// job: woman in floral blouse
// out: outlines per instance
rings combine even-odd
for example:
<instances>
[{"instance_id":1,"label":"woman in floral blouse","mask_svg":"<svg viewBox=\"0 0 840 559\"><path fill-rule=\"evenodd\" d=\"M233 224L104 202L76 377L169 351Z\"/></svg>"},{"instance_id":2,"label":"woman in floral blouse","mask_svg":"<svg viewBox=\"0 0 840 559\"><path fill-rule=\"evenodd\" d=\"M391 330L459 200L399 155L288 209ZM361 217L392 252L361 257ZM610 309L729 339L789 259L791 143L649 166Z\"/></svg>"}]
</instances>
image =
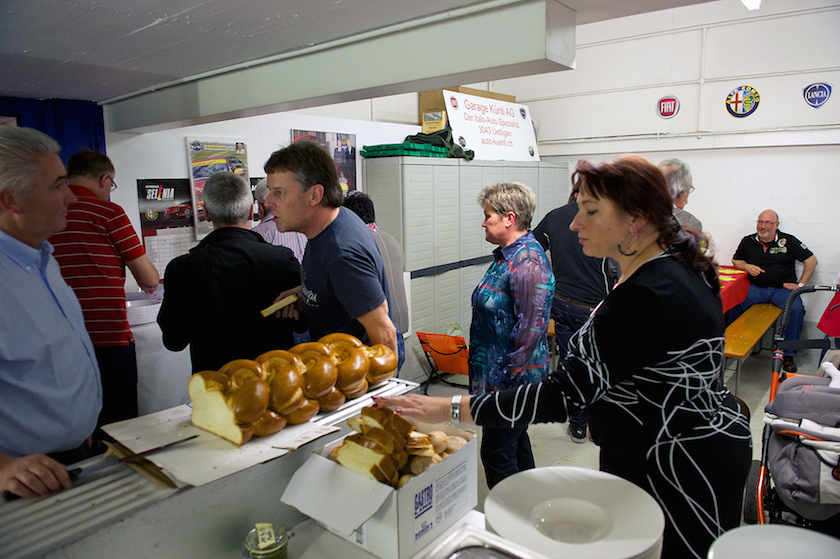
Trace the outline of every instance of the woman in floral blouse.
<instances>
[{"instance_id":1,"label":"woman in floral blouse","mask_svg":"<svg viewBox=\"0 0 840 559\"><path fill-rule=\"evenodd\" d=\"M476 200L484 209L485 218L482 224L487 241L499 246L493 251L494 261L472 295L473 315L470 333L470 393L476 395L542 381L550 373L550 356L546 339L555 280L546 254L529 229L536 204L535 194L528 186L518 183L499 183L483 189ZM526 425L510 429L489 427L483 430L481 453L489 488L514 473L535 467Z\"/></svg>"}]
</instances>

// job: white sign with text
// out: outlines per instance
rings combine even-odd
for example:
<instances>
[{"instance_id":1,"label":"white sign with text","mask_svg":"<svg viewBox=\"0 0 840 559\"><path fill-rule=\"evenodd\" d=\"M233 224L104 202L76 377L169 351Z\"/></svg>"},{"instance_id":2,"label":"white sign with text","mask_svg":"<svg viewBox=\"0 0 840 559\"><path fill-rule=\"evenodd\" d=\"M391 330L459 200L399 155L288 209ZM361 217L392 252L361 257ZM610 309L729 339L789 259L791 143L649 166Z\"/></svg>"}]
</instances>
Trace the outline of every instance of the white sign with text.
<instances>
[{"instance_id":1,"label":"white sign with text","mask_svg":"<svg viewBox=\"0 0 840 559\"><path fill-rule=\"evenodd\" d=\"M453 135L453 142L457 142L466 150L474 150L476 160L540 161L535 133L528 106L446 90L442 90Z\"/></svg>"}]
</instances>

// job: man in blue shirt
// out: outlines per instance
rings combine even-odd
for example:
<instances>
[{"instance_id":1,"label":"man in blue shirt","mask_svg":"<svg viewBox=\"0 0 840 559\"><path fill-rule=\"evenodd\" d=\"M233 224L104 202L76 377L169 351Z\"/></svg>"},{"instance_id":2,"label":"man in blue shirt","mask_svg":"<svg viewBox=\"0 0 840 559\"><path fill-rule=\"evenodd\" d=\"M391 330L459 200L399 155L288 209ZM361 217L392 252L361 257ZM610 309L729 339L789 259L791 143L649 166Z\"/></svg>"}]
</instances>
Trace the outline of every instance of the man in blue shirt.
<instances>
[{"instance_id":1,"label":"man in blue shirt","mask_svg":"<svg viewBox=\"0 0 840 559\"><path fill-rule=\"evenodd\" d=\"M102 391L95 353L85 326L80 305L72 290L64 281L47 238L65 228L67 208L76 199L67 186L65 168L58 155L59 145L43 133L26 128L0 127L0 307L3 311L0 315L0 489L26 498L46 494L71 486L65 465L85 458L102 404Z\"/></svg>"},{"instance_id":2,"label":"man in blue shirt","mask_svg":"<svg viewBox=\"0 0 840 559\"><path fill-rule=\"evenodd\" d=\"M302 264L301 286L281 293L278 299L294 293L300 297L298 304L281 310L281 316L299 318L304 308L307 325L313 340L335 331L353 335L369 345L381 344L391 348L401 365L404 359L404 342L391 316L390 296L383 261L372 233L357 215L342 206L343 194L339 184L334 162L327 152L315 143L303 142L294 144L273 153L264 167L270 192L264 205L274 215L278 231L299 231L309 238Z\"/></svg>"}]
</instances>

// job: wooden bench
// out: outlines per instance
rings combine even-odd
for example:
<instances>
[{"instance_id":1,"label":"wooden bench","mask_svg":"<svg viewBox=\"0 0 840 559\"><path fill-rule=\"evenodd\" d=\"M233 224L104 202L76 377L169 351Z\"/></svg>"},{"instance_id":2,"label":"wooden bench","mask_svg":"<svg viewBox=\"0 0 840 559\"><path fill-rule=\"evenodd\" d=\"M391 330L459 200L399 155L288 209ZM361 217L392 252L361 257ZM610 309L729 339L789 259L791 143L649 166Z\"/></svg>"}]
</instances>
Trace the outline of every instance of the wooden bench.
<instances>
[{"instance_id":1,"label":"wooden bench","mask_svg":"<svg viewBox=\"0 0 840 559\"><path fill-rule=\"evenodd\" d=\"M754 346L760 342L768 329L775 326L776 321L782 312L780 308L768 303L753 305L726 328L724 355L725 359L736 359L736 384L734 394L738 394L740 372L742 363L750 354Z\"/></svg>"}]
</instances>

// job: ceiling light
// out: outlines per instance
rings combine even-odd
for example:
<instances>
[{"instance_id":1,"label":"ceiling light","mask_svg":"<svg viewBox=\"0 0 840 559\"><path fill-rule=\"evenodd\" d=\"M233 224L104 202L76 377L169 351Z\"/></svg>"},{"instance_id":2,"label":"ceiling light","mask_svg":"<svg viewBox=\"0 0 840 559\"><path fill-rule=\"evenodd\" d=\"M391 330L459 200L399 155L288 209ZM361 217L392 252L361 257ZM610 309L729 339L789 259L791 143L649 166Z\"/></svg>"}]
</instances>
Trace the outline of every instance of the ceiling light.
<instances>
[{"instance_id":1,"label":"ceiling light","mask_svg":"<svg viewBox=\"0 0 840 559\"><path fill-rule=\"evenodd\" d=\"M741 1L748 10L756 10L760 8L761 4L761 0L741 0Z\"/></svg>"}]
</instances>

